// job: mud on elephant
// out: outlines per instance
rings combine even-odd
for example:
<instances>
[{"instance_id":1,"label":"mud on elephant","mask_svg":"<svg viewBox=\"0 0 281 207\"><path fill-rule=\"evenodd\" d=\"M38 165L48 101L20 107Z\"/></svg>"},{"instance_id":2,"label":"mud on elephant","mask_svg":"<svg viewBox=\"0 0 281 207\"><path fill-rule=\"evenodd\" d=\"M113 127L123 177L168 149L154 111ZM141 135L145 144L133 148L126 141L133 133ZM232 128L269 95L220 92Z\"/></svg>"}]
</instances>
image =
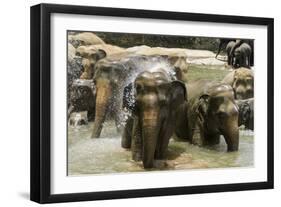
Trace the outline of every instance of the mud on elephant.
<instances>
[{"instance_id":1,"label":"mud on elephant","mask_svg":"<svg viewBox=\"0 0 281 207\"><path fill-rule=\"evenodd\" d=\"M235 93L235 99L246 99L254 97L254 74L253 70L247 68L243 68L243 67L235 70L226 75L222 81L223 82L228 84L231 85Z\"/></svg>"},{"instance_id":2,"label":"mud on elephant","mask_svg":"<svg viewBox=\"0 0 281 207\"><path fill-rule=\"evenodd\" d=\"M187 84L188 98L188 103L178 111L176 126L176 134L179 138L186 139L193 144L197 144L202 146L218 144L220 140L220 135L223 135L227 145L227 151L237 151L239 146L238 110L238 106L235 104L233 89L229 85L218 82L214 82L209 80L198 80Z\"/></svg>"},{"instance_id":3,"label":"mud on elephant","mask_svg":"<svg viewBox=\"0 0 281 207\"><path fill-rule=\"evenodd\" d=\"M128 148L132 147L132 155L134 160L138 161L142 160L144 168L151 168L155 166L155 160L164 160L166 156L169 140L174 132L174 124L176 117L176 111L179 106L185 103L186 99L186 91L184 83L180 81L171 79L165 70L160 68L153 71L146 71L139 74L135 80L134 84L135 98L135 104L132 117L127 121L126 128L122 137L122 147Z\"/></svg>"}]
</instances>

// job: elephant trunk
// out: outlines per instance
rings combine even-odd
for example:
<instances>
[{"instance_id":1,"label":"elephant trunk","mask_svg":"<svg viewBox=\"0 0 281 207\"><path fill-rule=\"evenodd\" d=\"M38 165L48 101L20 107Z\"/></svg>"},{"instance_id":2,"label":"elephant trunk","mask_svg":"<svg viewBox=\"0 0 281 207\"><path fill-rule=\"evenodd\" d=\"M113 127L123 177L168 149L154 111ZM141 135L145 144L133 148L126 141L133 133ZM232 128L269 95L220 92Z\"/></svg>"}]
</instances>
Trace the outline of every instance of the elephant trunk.
<instances>
[{"instance_id":1,"label":"elephant trunk","mask_svg":"<svg viewBox=\"0 0 281 207\"><path fill-rule=\"evenodd\" d=\"M110 102L110 98L112 94L112 89L110 85L109 81L101 81L103 82L98 82L96 88L96 101L95 114L95 118L92 135L91 137L93 138L97 138L100 137L100 136L104 121L105 121L107 110Z\"/></svg>"},{"instance_id":2,"label":"elephant trunk","mask_svg":"<svg viewBox=\"0 0 281 207\"><path fill-rule=\"evenodd\" d=\"M239 135L238 118L238 113L237 116L233 117L227 121L225 123L224 129L222 133L224 136L225 140L227 144L227 151L238 151L239 145Z\"/></svg>"},{"instance_id":3,"label":"elephant trunk","mask_svg":"<svg viewBox=\"0 0 281 207\"><path fill-rule=\"evenodd\" d=\"M152 168L153 166L153 164L155 153L158 137L159 131L159 126L157 117L158 115L157 113L153 113L149 112L151 113L145 113L142 122L142 127L143 147L143 164L144 168ZM152 119L151 116L152 113L154 117ZM148 118L146 117L149 116Z\"/></svg>"}]
</instances>

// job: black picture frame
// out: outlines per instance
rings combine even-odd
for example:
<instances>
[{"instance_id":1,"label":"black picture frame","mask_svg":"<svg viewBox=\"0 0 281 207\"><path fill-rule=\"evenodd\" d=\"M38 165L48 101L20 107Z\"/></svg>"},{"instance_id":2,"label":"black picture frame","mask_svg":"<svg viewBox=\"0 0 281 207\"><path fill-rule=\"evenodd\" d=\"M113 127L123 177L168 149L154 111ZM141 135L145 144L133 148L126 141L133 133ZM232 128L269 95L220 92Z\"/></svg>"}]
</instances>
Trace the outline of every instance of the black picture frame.
<instances>
[{"instance_id":1,"label":"black picture frame","mask_svg":"<svg viewBox=\"0 0 281 207\"><path fill-rule=\"evenodd\" d=\"M273 52L274 36L274 20L269 18L221 15L188 13L161 11L110 8L66 5L46 4L40 4L31 7L31 55L30 59L31 65L31 144L30 160L31 162L30 187L30 199L35 202L44 203L82 201L142 197L153 196L159 196L187 194L250 190L263 189L272 189L274 186L274 149L273 145L274 119L273 115L274 111L273 99L274 95L274 80L273 76L274 56ZM267 83L267 102L268 106L267 111L268 115L267 120L267 125L268 129L267 136L267 181L263 182L255 182L232 184L226 184L195 186L145 189L114 191L77 193L71 194L51 194L50 172L51 168L50 152L51 148L50 136L51 124L51 116L50 112L51 102L51 89L50 52L50 34L51 30L50 15L53 13L59 13L123 17L145 18L171 20L176 20L200 22L213 23L231 23L236 24L259 25L267 26L267 60L268 58L267 69L268 76Z\"/></svg>"}]
</instances>

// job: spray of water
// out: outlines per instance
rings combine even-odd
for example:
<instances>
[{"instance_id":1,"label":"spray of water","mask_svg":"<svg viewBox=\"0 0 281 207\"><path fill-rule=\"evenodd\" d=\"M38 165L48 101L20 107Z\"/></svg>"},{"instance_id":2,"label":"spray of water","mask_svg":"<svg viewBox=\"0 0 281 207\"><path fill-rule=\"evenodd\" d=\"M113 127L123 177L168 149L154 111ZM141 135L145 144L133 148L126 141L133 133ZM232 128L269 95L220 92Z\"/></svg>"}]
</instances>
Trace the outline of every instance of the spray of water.
<instances>
[{"instance_id":1,"label":"spray of water","mask_svg":"<svg viewBox=\"0 0 281 207\"><path fill-rule=\"evenodd\" d=\"M115 94L112 95L114 105L113 104L110 108L111 113L113 113L118 116L117 119L118 120L117 127L123 127L125 124L128 118L131 114L131 110L130 109L134 107L135 101L134 96L135 98L133 87L128 91L124 94L124 88L129 85L134 83L137 76L141 73L146 71L151 72L159 71L160 68L167 76L168 80L172 80L176 79L176 74L174 70L172 65L168 61L168 60L160 56L131 56L124 58L114 64L118 64L126 74L124 80L120 81L120 86ZM120 102L122 106L124 98L126 100L127 108L116 107L114 106L120 104Z\"/></svg>"}]
</instances>

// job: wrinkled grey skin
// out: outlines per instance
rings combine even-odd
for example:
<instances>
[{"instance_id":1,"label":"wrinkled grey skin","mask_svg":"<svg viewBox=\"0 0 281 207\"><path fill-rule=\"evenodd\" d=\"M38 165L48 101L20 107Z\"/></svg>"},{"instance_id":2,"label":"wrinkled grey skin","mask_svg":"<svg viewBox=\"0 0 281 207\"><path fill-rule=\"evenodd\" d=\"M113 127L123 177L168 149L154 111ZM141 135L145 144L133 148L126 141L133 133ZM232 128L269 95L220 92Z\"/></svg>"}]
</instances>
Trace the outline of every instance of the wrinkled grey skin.
<instances>
[{"instance_id":1,"label":"wrinkled grey skin","mask_svg":"<svg viewBox=\"0 0 281 207\"><path fill-rule=\"evenodd\" d=\"M179 138L186 139L192 143L203 146L208 145L218 144L219 142L220 135L223 135L227 145L227 151L237 151L239 147L238 109L238 107L234 100L234 94L231 86L218 82L207 80L197 80L187 84L188 94L188 103L179 110L176 125L176 134Z\"/></svg>"},{"instance_id":2,"label":"wrinkled grey skin","mask_svg":"<svg viewBox=\"0 0 281 207\"><path fill-rule=\"evenodd\" d=\"M249 44L241 40L238 40L234 41L236 42L232 41L227 44L226 50L228 58L228 65L232 65L235 68L243 67L250 68L252 50Z\"/></svg>"},{"instance_id":3,"label":"wrinkled grey skin","mask_svg":"<svg viewBox=\"0 0 281 207\"><path fill-rule=\"evenodd\" d=\"M68 120L69 125L75 126L79 126L88 124L88 122L87 111L83 111L81 112L74 112L70 114L69 121Z\"/></svg>"},{"instance_id":4,"label":"wrinkled grey skin","mask_svg":"<svg viewBox=\"0 0 281 207\"><path fill-rule=\"evenodd\" d=\"M238 105L239 109L239 119L238 124L239 126L244 125L246 129L254 130L254 98L249 98L251 99L240 100L236 100L236 104Z\"/></svg>"},{"instance_id":5,"label":"wrinkled grey skin","mask_svg":"<svg viewBox=\"0 0 281 207\"><path fill-rule=\"evenodd\" d=\"M123 94L125 87L129 85L134 79L136 75L136 71L141 69L144 64L149 64L152 59L154 62L161 61L162 57L144 56L139 55L137 56L129 56L126 54L121 54L117 55L113 55L109 57L103 59L97 62L95 66L95 73L93 78L96 86L96 115L92 134L92 138L99 138L103 127L103 124L109 113L113 115L112 117L115 121L118 131L121 132L122 131L121 120L120 114L123 109L122 107L123 103Z\"/></svg>"},{"instance_id":6,"label":"wrinkled grey skin","mask_svg":"<svg viewBox=\"0 0 281 207\"><path fill-rule=\"evenodd\" d=\"M121 129L121 122L119 114L121 113L122 109L122 103L123 91L127 83L126 79L127 79L130 73L130 68L128 64L129 59L122 55L116 55L118 56L109 57L101 60L97 63L95 67L95 71L93 79L95 83L96 87L96 105L95 120L91 137L96 138L100 137L104 122L110 113L112 115L114 120L118 131L122 130Z\"/></svg>"},{"instance_id":7,"label":"wrinkled grey skin","mask_svg":"<svg viewBox=\"0 0 281 207\"><path fill-rule=\"evenodd\" d=\"M167 151L169 140L174 132L174 124L176 117L176 111L179 106L185 103L186 99L186 91L184 83L176 80L172 80L166 72L160 68L151 72L147 71L139 74L134 82L135 98L135 104L132 117L128 121L126 127L127 133L124 133L122 137L122 147L128 148L132 148L132 158L137 161L142 160L144 168L150 168L155 167L155 160L165 160Z\"/></svg>"},{"instance_id":8,"label":"wrinkled grey skin","mask_svg":"<svg viewBox=\"0 0 281 207\"><path fill-rule=\"evenodd\" d=\"M77 79L73 81L73 82L70 89L70 105L68 109L68 117L70 117L72 112L78 112L87 111L87 120L91 121L94 120L95 114L95 89L94 82L91 80L85 80Z\"/></svg>"}]
</instances>

